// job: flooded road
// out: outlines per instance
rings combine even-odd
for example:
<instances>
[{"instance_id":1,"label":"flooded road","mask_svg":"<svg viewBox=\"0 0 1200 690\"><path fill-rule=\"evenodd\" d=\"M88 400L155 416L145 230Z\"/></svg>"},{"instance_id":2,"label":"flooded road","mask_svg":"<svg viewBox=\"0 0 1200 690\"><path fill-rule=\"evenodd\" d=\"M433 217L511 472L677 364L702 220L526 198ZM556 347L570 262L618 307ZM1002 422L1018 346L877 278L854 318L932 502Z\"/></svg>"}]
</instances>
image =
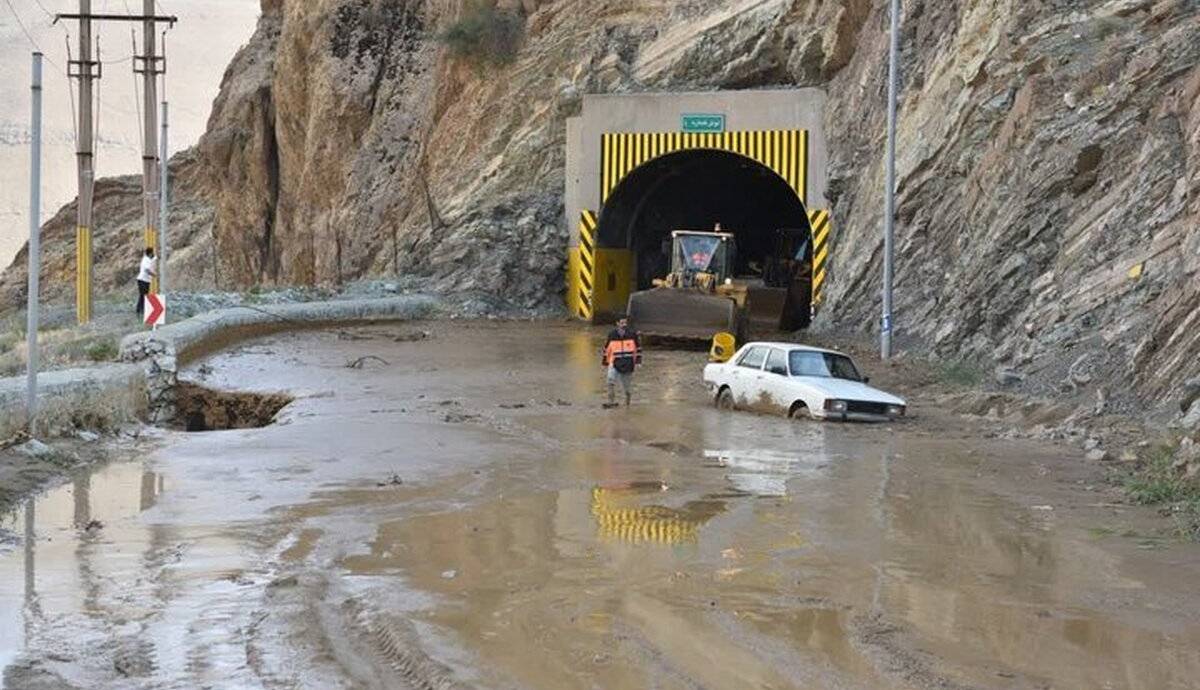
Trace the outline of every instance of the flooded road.
<instances>
[{"instance_id":1,"label":"flooded road","mask_svg":"<svg viewBox=\"0 0 1200 690\"><path fill-rule=\"evenodd\" d=\"M991 439L914 401L914 418L892 427L826 424L714 410L698 380L704 354L649 352L630 409L602 410L598 334L566 325L445 322L272 336L192 365L186 377L214 388L294 395L272 426L231 431L165 432L142 455L81 476L0 519L0 658L7 688L1138 688L1195 688L1200 674L1200 547L1151 538L1153 516L1111 503L1094 472L1065 449Z\"/></svg>"}]
</instances>

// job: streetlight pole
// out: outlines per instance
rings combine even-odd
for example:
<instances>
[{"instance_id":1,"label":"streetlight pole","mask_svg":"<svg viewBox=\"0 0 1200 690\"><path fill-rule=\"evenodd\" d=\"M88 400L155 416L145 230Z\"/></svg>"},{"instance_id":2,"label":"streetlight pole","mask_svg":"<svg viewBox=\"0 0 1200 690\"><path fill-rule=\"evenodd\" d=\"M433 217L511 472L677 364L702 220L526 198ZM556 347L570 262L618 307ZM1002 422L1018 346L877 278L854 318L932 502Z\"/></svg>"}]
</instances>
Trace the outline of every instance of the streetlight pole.
<instances>
[{"instance_id":1,"label":"streetlight pole","mask_svg":"<svg viewBox=\"0 0 1200 690\"><path fill-rule=\"evenodd\" d=\"M883 251L883 275L881 329L881 358L886 361L892 357L892 311L894 232L896 178L895 171L895 146L897 113L899 0L891 0L891 25L890 30L888 102L886 170L886 185Z\"/></svg>"},{"instance_id":2,"label":"streetlight pole","mask_svg":"<svg viewBox=\"0 0 1200 690\"><path fill-rule=\"evenodd\" d=\"M168 133L168 103L164 100L161 104L161 135L159 165L160 178L159 183L159 241L161 249L158 258L157 274L159 286L158 290L160 294L165 294L167 290L166 272L169 248L167 232L168 224L168 145L167 141Z\"/></svg>"},{"instance_id":3,"label":"streetlight pole","mask_svg":"<svg viewBox=\"0 0 1200 690\"><path fill-rule=\"evenodd\" d=\"M42 53L34 52L32 58L31 103L30 212L29 221L27 323L27 376L26 411L28 432L31 437L36 436L38 356L40 256L40 212L42 113Z\"/></svg>"}]
</instances>

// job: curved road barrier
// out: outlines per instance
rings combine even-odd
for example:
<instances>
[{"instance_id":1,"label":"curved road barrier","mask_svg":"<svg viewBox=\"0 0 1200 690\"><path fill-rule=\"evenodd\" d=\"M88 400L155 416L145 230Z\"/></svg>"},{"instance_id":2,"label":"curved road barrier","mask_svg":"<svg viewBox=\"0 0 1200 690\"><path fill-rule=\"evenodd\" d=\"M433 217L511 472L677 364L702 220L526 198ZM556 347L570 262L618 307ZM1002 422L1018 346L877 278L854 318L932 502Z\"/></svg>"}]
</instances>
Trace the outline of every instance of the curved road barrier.
<instances>
[{"instance_id":1,"label":"curved road barrier","mask_svg":"<svg viewBox=\"0 0 1200 690\"><path fill-rule=\"evenodd\" d=\"M411 320L430 315L437 303L434 298L422 295L408 295L380 299L331 301L275 305L245 305L219 309L150 331L129 335L121 341L120 356L124 362L145 362L149 420L159 424L174 417L175 411L175 389L179 367L200 357L242 340L274 332L325 327L346 323Z\"/></svg>"}]
</instances>

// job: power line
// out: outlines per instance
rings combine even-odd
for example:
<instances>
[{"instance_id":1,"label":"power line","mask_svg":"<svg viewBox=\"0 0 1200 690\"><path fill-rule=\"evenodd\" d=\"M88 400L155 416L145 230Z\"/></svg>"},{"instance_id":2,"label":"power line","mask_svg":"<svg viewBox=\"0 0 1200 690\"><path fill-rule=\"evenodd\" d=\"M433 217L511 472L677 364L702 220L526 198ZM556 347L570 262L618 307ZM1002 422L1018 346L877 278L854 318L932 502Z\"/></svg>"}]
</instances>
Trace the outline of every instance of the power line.
<instances>
[{"instance_id":1,"label":"power line","mask_svg":"<svg viewBox=\"0 0 1200 690\"><path fill-rule=\"evenodd\" d=\"M39 45L20 18L10 0L4 0L4 2L15 21L29 42L36 51L43 54L44 60L60 72L65 71L58 64L45 55Z\"/></svg>"},{"instance_id":2,"label":"power line","mask_svg":"<svg viewBox=\"0 0 1200 690\"><path fill-rule=\"evenodd\" d=\"M138 92L137 75L136 70L131 72L133 88L133 98L138 123L142 122L142 117L141 106L138 97ZM133 55L137 55L136 34L134 28L131 26L131 46ZM141 127L138 127L140 148L145 149L145 135Z\"/></svg>"},{"instance_id":3,"label":"power line","mask_svg":"<svg viewBox=\"0 0 1200 690\"><path fill-rule=\"evenodd\" d=\"M169 28L161 32L161 53L163 68L161 72L161 81L160 100L165 101L167 100L166 84L166 55L167 49L166 38Z\"/></svg>"},{"instance_id":4,"label":"power line","mask_svg":"<svg viewBox=\"0 0 1200 690\"><path fill-rule=\"evenodd\" d=\"M67 90L70 98L71 110L71 119L73 131L73 143L77 151L79 139L78 124L74 91L71 87L71 76L67 73ZM71 60L70 36L69 31L65 33L65 40L68 64L72 63Z\"/></svg>"},{"instance_id":5,"label":"power line","mask_svg":"<svg viewBox=\"0 0 1200 690\"><path fill-rule=\"evenodd\" d=\"M102 107L101 100L101 85L103 80L97 76L94 82L94 96L95 106L93 110L93 136L92 159L93 169L95 168L99 146L97 145L100 139L100 116ZM102 65L101 52L101 43L99 33L95 38L95 59L98 65ZM99 72L103 68L97 68ZM94 208L94 197L92 202Z\"/></svg>"},{"instance_id":6,"label":"power line","mask_svg":"<svg viewBox=\"0 0 1200 690\"><path fill-rule=\"evenodd\" d=\"M34 0L37 5L46 15L52 19L55 17L55 14L46 9L44 5L42 4L41 0Z\"/></svg>"}]
</instances>

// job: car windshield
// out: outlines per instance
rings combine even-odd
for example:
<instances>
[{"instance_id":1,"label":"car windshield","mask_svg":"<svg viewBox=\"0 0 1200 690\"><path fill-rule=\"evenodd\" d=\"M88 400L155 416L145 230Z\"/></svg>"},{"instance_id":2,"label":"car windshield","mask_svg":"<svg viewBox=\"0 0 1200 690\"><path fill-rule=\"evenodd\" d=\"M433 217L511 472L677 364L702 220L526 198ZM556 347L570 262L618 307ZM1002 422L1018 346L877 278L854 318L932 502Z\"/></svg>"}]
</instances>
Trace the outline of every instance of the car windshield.
<instances>
[{"instance_id":1,"label":"car windshield","mask_svg":"<svg viewBox=\"0 0 1200 690\"><path fill-rule=\"evenodd\" d=\"M803 376L826 377L844 379L861 382L861 378L850 358L844 355L812 351L794 350L789 353L789 367L792 376Z\"/></svg>"},{"instance_id":2,"label":"car windshield","mask_svg":"<svg viewBox=\"0 0 1200 690\"><path fill-rule=\"evenodd\" d=\"M713 236L682 235L678 239L678 245L679 257L683 266L689 271L712 272L718 272L722 268L719 261L714 265L714 260L717 256L717 251L720 245L720 238Z\"/></svg>"}]
</instances>

